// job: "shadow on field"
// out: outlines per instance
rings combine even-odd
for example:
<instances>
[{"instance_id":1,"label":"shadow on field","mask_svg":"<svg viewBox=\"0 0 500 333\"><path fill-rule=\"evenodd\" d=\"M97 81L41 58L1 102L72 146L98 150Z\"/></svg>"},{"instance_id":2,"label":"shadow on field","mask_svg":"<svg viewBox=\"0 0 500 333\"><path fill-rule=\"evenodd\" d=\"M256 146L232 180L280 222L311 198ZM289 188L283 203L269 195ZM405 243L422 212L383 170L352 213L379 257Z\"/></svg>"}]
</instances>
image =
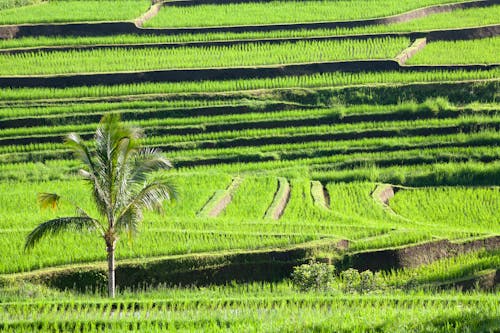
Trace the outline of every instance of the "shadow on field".
<instances>
[{"instance_id":1,"label":"shadow on field","mask_svg":"<svg viewBox=\"0 0 500 333\"><path fill-rule=\"evenodd\" d=\"M481 250L494 251L500 247L500 236L457 242L445 240L429 242L397 248L379 249L342 255L342 251L347 249L349 241L326 239L314 241L282 249L261 250L226 253L197 254L174 256L143 261L135 260L125 261L116 266L116 283L120 289L141 289L145 287L170 286L179 286L183 287L196 286L222 285L234 282L243 283L260 281L277 282L290 277L294 267L307 262L321 254L329 253L334 259L327 262L335 265L338 271L353 268L363 271L368 269L373 271L412 268L432 263L434 261ZM93 268L88 266L35 274L27 279L33 282L42 283L50 287L63 290L68 289L83 292L106 290L107 280L105 267ZM428 281L425 285L434 289L449 289L470 290L475 289L496 290L500 280L500 270L493 269L473 273L461 279L446 281Z\"/></svg>"},{"instance_id":2,"label":"shadow on field","mask_svg":"<svg viewBox=\"0 0 500 333\"><path fill-rule=\"evenodd\" d=\"M176 256L142 262L136 260L119 264L116 268L116 283L119 288L127 288L134 289L146 286L153 287L160 285L175 286L202 286L235 282L243 282L266 281L275 282L290 277L293 267L309 261L317 253L321 251L335 252L347 246L347 241L326 239L306 243L283 249L278 249L240 252L236 253L207 254ZM107 278L105 269L83 268L74 267L66 270L35 276L31 279L57 289L71 289L79 291L93 291L104 290L107 286Z\"/></svg>"}]
</instances>

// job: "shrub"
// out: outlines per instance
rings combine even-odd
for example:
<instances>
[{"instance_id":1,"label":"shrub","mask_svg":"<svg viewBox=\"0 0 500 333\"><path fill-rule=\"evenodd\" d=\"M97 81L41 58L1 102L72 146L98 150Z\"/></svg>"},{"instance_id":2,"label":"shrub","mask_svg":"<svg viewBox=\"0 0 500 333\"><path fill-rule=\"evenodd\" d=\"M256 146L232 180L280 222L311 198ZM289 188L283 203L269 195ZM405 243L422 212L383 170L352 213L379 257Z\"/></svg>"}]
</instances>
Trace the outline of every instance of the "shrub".
<instances>
[{"instance_id":1,"label":"shrub","mask_svg":"<svg viewBox=\"0 0 500 333\"><path fill-rule=\"evenodd\" d=\"M352 268L347 270L340 273L340 278L342 286L342 290L347 293L367 293L384 289L385 285L381 278L379 274L375 274L369 270L364 271L360 273L358 270Z\"/></svg>"},{"instance_id":2,"label":"shrub","mask_svg":"<svg viewBox=\"0 0 500 333\"><path fill-rule=\"evenodd\" d=\"M308 264L304 264L300 266L294 267L294 270L292 274L292 282L298 289L302 291L321 290L323 291L331 289L332 284L334 280L334 275L335 267L324 263L318 263L313 261Z\"/></svg>"}]
</instances>

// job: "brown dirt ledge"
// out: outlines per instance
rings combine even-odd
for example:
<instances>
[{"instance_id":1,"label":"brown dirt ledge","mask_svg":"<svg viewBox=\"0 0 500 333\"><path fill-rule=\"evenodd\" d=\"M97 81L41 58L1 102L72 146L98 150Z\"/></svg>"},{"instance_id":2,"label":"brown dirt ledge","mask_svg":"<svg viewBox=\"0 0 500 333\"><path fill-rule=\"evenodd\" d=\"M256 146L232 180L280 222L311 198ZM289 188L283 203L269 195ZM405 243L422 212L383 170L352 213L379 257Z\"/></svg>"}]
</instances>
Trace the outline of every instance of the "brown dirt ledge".
<instances>
[{"instance_id":1,"label":"brown dirt ledge","mask_svg":"<svg viewBox=\"0 0 500 333\"><path fill-rule=\"evenodd\" d=\"M465 291L474 290L478 289L488 291L493 291L498 290L498 286L500 285L500 269L492 269L490 270L482 271L472 276L466 277L464 278L437 284L431 284L430 287L433 288L437 287L439 289L455 289Z\"/></svg>"},{"instance_id":2,"label":"brown dirt ledge","mask_svg":"<svg viewBox=\"0 0 500 333\"><path fill-rule=\"evenodd\" d=\"M377 250L363 251L346 255L338 265L347 268L351 267L360 270L370 270L374 271L407 268L412 268L428 264L438 260L452 257L483 249L490 250L500 249L500 235L490 237L459 242L452 242L448 240L441 240L402 247Z\"/></svg>"},{"instance_id":3,"label":"brown dirt ledge","mask_svg":"<svg viewBox=\"0 0 500 333\"><path fill-rule=\"evenodd\" d=\"M272 202L265 214L263 218L271 218L277 220L281 218L288 203L289 202L291 190L290 185L287 179L280 177L278 180L278 186L276 191Z\"/></svg>"},{"instance_id":4,"label":"brown dirt ledge","mask_svg":"<svg viewBox=\"0 0 500 333\"><path fill-rule=\"evenodd\" d=\"M345 248L345 240L333 239L322 239L282 248L244 251L224 251L218 252L168 256L156 258L123 260L117 263L116 272L117 285L121 288L128 288L150 286L161 284L182 286L195 285L223 284L233 281L243 282L260 281L278 281L289 277L294 266L307 262L319 252L338 252ZM5 280L27 281L35 283L41 283L58 289L74 289L83 291L95 288L102 288L106 281L106 262L94 263L44 269L27 273L9 274L0 277Z\"/></svg>"},{"instance_id":5,"label":"brown dirt ledge","mask_svg":"<svg viewBox=\"0 0 500 333\"><path fill-rule=\"evenodd\" d=\"M235 177L226 190L222 191L216 191L215 193L198 213L198 216L216 217L222 213L232 200L232 196L242 182L243 178Z\"/></svg>"}]
</instances>

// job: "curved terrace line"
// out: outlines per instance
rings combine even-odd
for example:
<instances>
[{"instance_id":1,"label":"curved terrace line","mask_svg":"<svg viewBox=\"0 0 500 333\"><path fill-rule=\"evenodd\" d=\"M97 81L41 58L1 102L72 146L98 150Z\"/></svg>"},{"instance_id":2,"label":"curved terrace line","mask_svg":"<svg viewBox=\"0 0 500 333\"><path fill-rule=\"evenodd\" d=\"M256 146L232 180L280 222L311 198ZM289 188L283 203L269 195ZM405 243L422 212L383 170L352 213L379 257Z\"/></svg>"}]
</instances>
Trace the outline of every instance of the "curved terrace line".
<instances>
[{"instance_id":1,"label":"curved terrace line","mask_svg":"<svg viewBox=\"0 0 500 333\"><path fill-rule=\"evenodd\" d=\"M188 69L155 70L151 71L120 72L73 74L62 74L39 76L6 76L0 77L0 87L4 88L39 87L47 87L62 88L80 86L109 85L151 82L181 82L211 80L251 79L262 78L273 78L287 76L296 76L335 72L373 72L396 71L404 72L447 71L457 70L468 71L476 71L496 69L500 64L493 64L483 65L479 64L463 65L428 65L402 66L395 60L364 60L350 61L316 62L298 64L220 68Z\"/></svg>"},{"instance_id":2,"label":"curved terrace line","mask_svg":"<svg viewBox=\"0 0 500 333\"><path fill-rule=\"evenodd\" d=\"M244 120L240 121L235 120L227 122L205 122L200 130L200 124L180 125L171 125L168 130L158 132L158 125L144 126L146 133L150 132L152 136L159 133L172 134L176 133L176 127L185 131L181 134L191 134L212 132L242 130L256 128L279 128L313 126L341 124L353 124L367 122L377 122L428 119L453 119L468 115L492 115L499 111L498 109L486 110L488 111L456 110L441 111L437 114L422 111L410 113L398 112L355 114L349 114L341 117L335 113L310 117L305 116L276 119ZM122 119L131 121L144 119L183 118L193 118L210 115L244 114L249 113L270 112L277 113L297 109L309 110L314 108L309 107L299 108L299 106L283 104L272 104L264 108L256 109L245 106L204 107L185 109L171 109L155 111L142 111L133 110L120 112ZM59 126L67 121L73 124L93 124L97 127L103 113L88 114L82 113L72 114L42 115L38 117L34 116L0 119L0 127L13 129L14 128L28 127ZM50 135L64 135L65 131L58 132L51 131ZM0 138L13 137L0 135ZM328 108L316 108L328 110Z\"/></svg>"},{"instance_id":3,"label":"curved terrace line","mask_svg":"<svg viewBox=\"0 0 500 333\"><path fill-rule=\"evenodd\" d=\"M311 196L315 205L323 209L325 209L329 210L330 208L330 196L328 191L326 187L319 181L311 181L311 186L310 193L311 191Z\"/></svg>"},{"instance_id":4,"label":"curved terrace line","mask_svg":"<svg viewBox=\"0 0 500 333\"><path fill-rule=\"evenodd\" d=\"M267 91L280 97L276 100L283 98L282 94L286 94L290 91L299 89L301 91L306 88L292 87L258 88L244 88L233 90L219 90L208 92L204 92L200 91L196 92L151 92L147 93L133 92L126 94L95 96L43 98L38 97L26 100L12 99L0 100L0 108L11 107L32 107L57 105L57 103L84 103L138 101L159 101L170 100L178 98L188 98L192 99L207 98L223 98L244 99L248 98L258 101L262 101L262 91ZM427 91L433 91L438 88L454 89L478 83L483 84L498 84L499 78L490 78L488 79L476 79L438 80L426 82L394 82L400 89L423 89ZM340 85L329 87L315 88L320 91L327 90L343 91L353 89L367 88L374 89L385 89L383 84L372 83L364 84L359 83L348 85ZM299 104L303 107L312 107L308 104Z\"/></svg>"},{"instance_id":5,"label":"curved terrace line","mask_svg":"<svg viewBox=\"0 0 500 333\"><path fill-rule=\"evenodd\" d=\"M185 118L223 115L232 114L230 115L265 112L276 112L300 109L312 109L312 106L281 102L269 103L259 109L246 104L236 105L202 106L183 108L170 108L147 110L139 110L135 109L125 110L120 110L121 118L128 121L152 119L171 118ZM69 114L65 113L50 114L37 116L33 115L25 116L0 118L0 128L7 128L52 126L69 121L75 124L79 123L83 124L98 123L103 114L108 111L73 113Z\"/></svg>"},{"instance_id":6,"label":"curved terrace line","mask_svg":"<svg viewBox=\"0 0 500 333\"><path fill-rule=\"evenodd\" d=\"M363 148L342 149L328 148L322 149L313 153L308 153L307 151L287 152L280 155L279 161L290 161L298 159L303 159L318 158L335 155L347 156L365 153L369 154L373 154L385 152L389 153L394 152L409 152L419 150L430 150L438 148L469 148L473 147L480 148L485 148L495 144L498 140L490 140L483 142L479 141L452 143L446 143L440 142L428 144L417 144L409 146L397 147L387 147ZM258 154L241 154L237 157L231 156L219 156L202 158L186 159L181 161L177 160L173 160L175 166L179 168L217 165L224 164L228 165L245 162L248 163L261 163L269 161L276 161L276 157L272 155L268 156L264 154L256 153ZM53 160L69 159L73 156L69 150L54 149L47 153L43 151L19 152L14 153L19 157L23 155L28 157L14 161L10 158L6 162L0 161L0 164L6 164L31 161L42 162ZM323 139L311 140L313 142L318 142L331 141ZM8 153L4 154L0 154L2 156L11 154ZM151 147L158 147L153 144ZM269 138L270 141L274 139Z\"/></svg>"},{"instance_id":7,"label":"curved terrace line","mask_svg":"<svg viewBox=\"0 0 500 333\"><path fill-rule=\"evenodd\" d=\"M289 183L286 178L280 177L278 180L278 186L273 200L271 204L268 208L263 218L270 218L276 220L280 219L284 212L288 204L290 197L291 188Z\"/></svg>"},{"instance_id":8,"label":"curved terrace line","mask_svg":"<svg viewBox=\"0 0 500 333\"><path fill-rule=\"evenodd\" d=\"M381 33L349 35L302 37L271 38L251 39L236 39L230 40L208 41L177 42L159 43L115 44L78 45L68 46L49 46L18 48L0 49L0 54L18 54L34 52L58 52L78 50L122 49L165 49L187 47L220 47L255 43L266 44L294 43L308 41L318 41L367 40L377 38L393 38L404 37L413 40L424 38L429 42L438 41L465 40L480 39L494 37L500 35L500 24L468 28L462 28L435 30L409 32Z\"/></svg>"},{"instance_id":9,"label":"curved terrace line","mask_svg":"<svg viewBox=\"0 0 500 333\"><path fill-rule=\"evenodd\" d=\"M432 263L437 260L454 257L483 249L490 250L495 250L500 248L500 236L496 235L477 239L458 241L451 241L447 239L416 244L393 248L362 251L351 254L345 257L343 265L361 270L375 270L373 271L409 268L413 268Z\"/></svg>"},{"instance_id":10,"label":"curved terrace line","mask_svg":"<svg viewBox=\"0 0 500 333\"><path fill-rule=\"evenodd\" d=\"M9 25L0 26L0 39L8 39L24 37L45 36L105 36L121 34L149 34L162 35L185 34L200 34L222 32L238 32L287 30L308 29L331 29L343 27L359 27L395 23L406 22L433 14L448 12L453 10L492 6L500 3L500 0L477 0L473 1L450 4L436 5L418 9L404 13L386 17L364 20L321 22L282 24L235 26L207 27L189 28L140 28L137 24L141 19L131 22L72 23L54 24L31 24Z\"/></svg>"},{"instance_id":11,"label":"curved terrace line","mask_svg":"<svg viewBox=\"0 0 500 333\"><path fill-rule=\"evenodd\" d=\"M230 203L231 203L233 195L241 183L243 179L236 176L226 190L216 191L214 194L204 206L198 213L197 215L203 217L216 217L221 214Z\"/></svg>"},{"instance_id":12,"label":"curved terrace line","mask_svg":"<svg viewBox=\"0 0 500 333\"><path fill-rule=\"evenodd\" d=\"M206 141L194 141L197 149L228 148L250 146L263 146L273 144L284 144L303 143L319 141L346 140L352 140L364 138L377 138L407 136L423 136L436 134L445 135L474 132L477 128L477 122L465 125L452 125L437 127L428 127L377 129L358 130L334 133L319 133L295 135L294 136L284 135L276 136L276 135L256 137L238 137L229 139L219 140L215 142L210 140ZM0 138L0 146L51 143L57 143L61 141L61 134L51 134L47 135L40 135ZM152 146L170 151L180 151L183 142L177 142L172 144L156 145ZM168 129L161 131L157 130L156 135L193 134L181 128L177 133ZM482 122L481 124L493 130L500 130L500 124L496 121ZM90 132L85 133L81 133L81 137L86 140L91 138L93 134Z\"/></svg>"},{"instance_id":13,"label":"curved terrace line","mask_svg":"<svg viewBox=\"0 0 500 333\"><path fill-rule=\"evenodd\" d=\"M252 256L254 255L262 259L262 256L267 256L278 259L283 256L304 254L308 255L308 251L318 249L330 249L337 246L339 250L344 250L343 243L344 240L336 239L322 239L280 247L271 247L263 249L259 249L243 250L237 249L230 251L214 251L191 253L171 255L152 256L145 258L125 258L117 261L117 267L141 265L149 265L160 264L167 261L173 262L177 261L181 262L193 258L198 262L200 257L215 258L225 258L235 256L235 257L248 255ZM6 277L20 279L40 278L45 275L48 277L53 274L64 273L72 271L80 271L90 269L100 269L105 268L106 262L101 260L92 260L90 261L72 264L62 264L35 269L26 272L16 273L6 273L0 274L0 277Z\"/></svg>"},{"instance_id":14,"label":"curved terrace line","mask_svg":"<svg viewBox=\"0 0 500 333\"><path fill-rule=\"evenodd\" d=\"M428 126L407 128L402 127L378 129L350 130L332 133L319 133L276 136L277 135L254 137L237 137L216 141L195 141L199 148L224 148L238 146L266 145L273 142L277 144L289 143L309 142L313 141L344 140L390 136L412 135L449 134L455 134L461 131L465 133L472 132L479 125L475 121L468 124L454 124L443 126ZM164 128L156 126L144 128L149 136L180 135L191 135L253 129L263 129L296 128L340 124L355 124L360 122L349 121L345 122L337 122L327 117L308 121L303 119L289 120L280 120L237 122L222 124L182 126L169 128ZM54 133L44 133L32 135L8 136L0 136L0 146L21 144L60 142L61 138L66 132L62 131ZM496 130L500 128L500 123L496 119L480 122L483 125ZM176 142L162 147L171 151L178 151L182 142ZM79 132L83 139L90 139L93 134L89 131ZM416 117L402 120L432 119L424 115L420 118ZM448 119L456 119L464 114L458 114ZM381 120L373 119L368 122L375 122ZM393 119L396 121L401 119Z\"/></svg>"}]
</instances>

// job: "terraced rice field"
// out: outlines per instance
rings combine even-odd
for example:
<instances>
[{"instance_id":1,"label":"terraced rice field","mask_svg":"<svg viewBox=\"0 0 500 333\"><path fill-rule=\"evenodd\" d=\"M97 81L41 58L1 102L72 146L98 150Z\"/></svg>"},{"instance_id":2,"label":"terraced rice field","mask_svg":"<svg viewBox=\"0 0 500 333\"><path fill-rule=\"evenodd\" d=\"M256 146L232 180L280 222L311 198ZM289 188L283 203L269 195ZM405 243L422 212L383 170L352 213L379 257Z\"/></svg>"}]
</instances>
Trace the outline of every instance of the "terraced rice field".
<instances>
[{"instance_id":1,"label":"terraced rice field","mask_svg":"<svg viewBox=\"0 0 500 333\"><path fill-rule=\"evenodd\" d=\"M306 63L313 57L321 62L346 60L371 59L382 59L393 58L409 45L409 41L403 38L393 39L374 39L366 41L337 41L284 43L276 45L254 43L223 47L160 49L147 49L137 50L117 49L82 51L71 51L46 53L42 52L14 55L6 55L0 59L1 75L56 74L69 73L114 72L169 69L243 67L261 65L272 65L302 63Z\"/></svg>"},{"instance_id":2,"label":"terraced rice field","mask_svg":"<svg viewBox=\"0 0 500 333\"><path fill-rule=\"evenodd\" d=\"M0 239L0 332L163 332L167 331L324 332L494 332L499 330L500 223L498 209L500 196L499 7L498 1L329 1L201 1L155 4L145 1L10 0L0 7ZM63 233L43 241L29 253L22 250L27 234L42 221L74 214L74 206L63 202L57 211L38 209L38 192L56 192L98 216L90 189L77 174L80 166L63 139L69 132L79 133L92 151L94 134L103 115L118 113L125 124L144 129L143 147L160 149L175 167L165 173L176 185L180 197L165 206L165 214L146 212L137 236L130 243L123 234L116 247L118 296L112 300L106 297L107 268L103 241L94 234ZM313 260L336 267L327 289L301 292L290 277L294 267ZM351 269L375 271L373 286L364 276L356 281ZM419 38L422 50L409 47ZM31 29L31 24L44 23L44 28Z\"/></svg>"},{"instance_id":3,"label":"terraced rice field","mask_svg":"<svg viewBox=\"0 0 500 333\"><path fill-rule=\"evenodd\" d=\"M145 27L185 27L192 26L196 27L207 26L242 25L284 23L293 23L314 22L355 20L389 16L432 5L459 2L451 0L428 0L422 1L417 4L408 0L395 3L389 0L382 0L365 2L360 6L357 2L347 1L330 1L275 1L260 3L254 3L192 6L170 6L161 11L159 15L146 23Z\"/></svg>"},{"instance_id":4,"label":"terraced rice field","mask_svg":"<svg viewBox=\"0 0 500 333\"><path fill-rule=\"evenodd\" d=\"M120 0L116 1L102 0L87 0L83 1L67 0L57 0L53 1L32 1L33 4L25 6L6 9L0 12L0 24L4 25L19 24L24 24L80 22L105 21L121 21L134 19L146 11L150 5L149 1L145 0Z\"/></svg>"}]
</instances>

